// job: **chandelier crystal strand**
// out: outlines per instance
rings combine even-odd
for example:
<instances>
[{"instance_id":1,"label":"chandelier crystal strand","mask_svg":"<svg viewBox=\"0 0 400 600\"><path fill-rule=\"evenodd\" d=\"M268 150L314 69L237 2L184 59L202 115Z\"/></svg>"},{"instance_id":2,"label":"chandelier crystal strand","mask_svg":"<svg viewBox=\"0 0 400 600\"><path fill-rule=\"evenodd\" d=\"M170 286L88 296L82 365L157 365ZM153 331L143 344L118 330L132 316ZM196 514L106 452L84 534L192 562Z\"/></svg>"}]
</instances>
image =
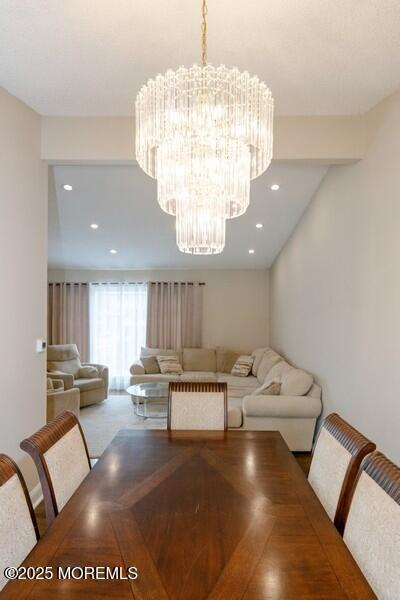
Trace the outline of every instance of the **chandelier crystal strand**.
<instances>
[{"instance_id":1,"label":"chandelier crystal strand","mask_svg":"<svg viewBox=\"0 0 400 600\"><path fill-rule=\"evenodd\" d=\"M225 219L241 216L248 208L250 193L250 180L262 174L269 166L272 156L273 99L270 90L258 78L221 65L217 67L207 64L207 4L202 0L202 66L182 67L150 80L140 91L136 100L136 155L139 164L146 173L158 180L158 202L163 210L177 217L176 229L178 246L182 251L197 254L214 254L222 251L225 244Z\"/></svg>"}]
</instances>

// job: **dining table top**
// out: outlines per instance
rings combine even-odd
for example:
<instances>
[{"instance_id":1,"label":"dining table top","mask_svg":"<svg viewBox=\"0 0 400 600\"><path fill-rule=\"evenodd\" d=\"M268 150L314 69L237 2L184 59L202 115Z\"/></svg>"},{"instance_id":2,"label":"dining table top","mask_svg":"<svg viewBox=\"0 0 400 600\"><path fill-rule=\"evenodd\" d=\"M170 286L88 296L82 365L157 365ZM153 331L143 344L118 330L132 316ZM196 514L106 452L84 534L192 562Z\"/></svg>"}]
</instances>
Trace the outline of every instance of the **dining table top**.
<instances>
[{"instance_id":1,"label":"dining table top","mask_svg":"<svg viewBox=\"0 0 400 600\"><path fill-rule=\"evenodd\" d=\"M248 600L269 599L292 600L307 599L369 599L375 596L313 491L300 467L278 432L177 432L142 430L122 430L116 436L94 467L24 562L25 572L40 578L10 581L1 594L1 598L80 598L97 599L106 598L156 600L244 599Z\"/></svg>"}]
</instances>

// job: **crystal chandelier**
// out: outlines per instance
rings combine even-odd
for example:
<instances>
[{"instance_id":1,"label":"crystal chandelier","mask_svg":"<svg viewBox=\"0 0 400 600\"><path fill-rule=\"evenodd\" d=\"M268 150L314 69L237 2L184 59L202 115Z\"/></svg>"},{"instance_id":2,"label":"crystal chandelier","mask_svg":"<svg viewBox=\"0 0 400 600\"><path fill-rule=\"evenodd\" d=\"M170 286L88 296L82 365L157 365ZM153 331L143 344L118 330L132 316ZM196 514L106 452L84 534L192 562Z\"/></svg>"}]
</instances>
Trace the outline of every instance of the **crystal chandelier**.
<instances>
[{"instance_id":1,"label":"crystal chandelier","mask_svg":"<svg viewBox=\"0 0 400 600\"><path fill-rule=\"evenodd\" d=\"M199 255L221 253L225 245L225 220L244 214L249 204L250 180L262 174L271 163L273 139L273 100L269 88L256 77L252 77L246 72L241 73L235 68L229 69L222 65L215 67L207 63L207 4L202 0L202 66L182 67L149 80L136 97L136 157L141 168L149 175L157 179L158 202L164 211L176 217L176 238L178 247L182 252Z\"/></svg>"}]
</instances>

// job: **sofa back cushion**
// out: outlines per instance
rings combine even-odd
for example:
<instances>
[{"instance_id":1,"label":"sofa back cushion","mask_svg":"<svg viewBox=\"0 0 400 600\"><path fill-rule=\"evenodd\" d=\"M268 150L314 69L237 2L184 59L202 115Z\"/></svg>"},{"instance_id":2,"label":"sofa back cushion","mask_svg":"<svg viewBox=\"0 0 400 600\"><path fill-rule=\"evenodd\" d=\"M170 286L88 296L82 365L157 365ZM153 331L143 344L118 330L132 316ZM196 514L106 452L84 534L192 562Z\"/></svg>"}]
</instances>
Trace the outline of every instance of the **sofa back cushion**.
<instances>
[{"instance_id":1,"label":"sofa back cushion","mask_svg":"<svg viewBox=\"0 0 400 600\"><path fill-rule=\"evenodd\" d=\"M216 352L217 372L226 373L231 373L233 367L240 355L239 353L231 350L226 349L222 347L217 347Z\"/></svg>"},{"instance_id":2,"label":"sofa back cushion","mask_svg":"<svg viewBox=\"0 0 400 600\"><path fill-rule=\"evenodd\" d=\"M80 360L79 353L76 344L65 344L61 345L52 345L48 346L47 355L47 370L51 372L56 371L72 374L73 376L77 375L82 365Z\"/></svg>"},{"instance_id":3,"label":"sofa back cushion","mask_svg":"<svg viewBox=\"0 0 400 600\"><path fill-rule=\"evenodd\" d=\"M264 386L267 387L270 383L275 382L282 382L282 378L283 374L295 368L290 365L290 364L283 360L281 360L272 367L264 381Z\"/></svg>"},{"instance_id":4,"label":"sofa back cushion","mask_svg":"<svg viewBox=\"0 0 400 600\"><path fill-rule=\"evenodd\" d=\"M183 367L184 371L208 371L217 372L217 362L215 349L188 348L184 348L183 353Z\"/></svg>"},{"instance_id":5,"label":"sofa back cushion","mask_svg":"<svg viewBox=\"0 0 400 600\"><path fill-rule=\"evenodd\" d=\"M313 377L308 373L301 369L297 369L293 368L282 374L281 381L281 395L294 396L301 396L305 395L309 391L312 386L313 382Z\"/></svg>"},{"instance_id":6,"label":"sofa back cushion","mask_svg":"<svg viewBox=\"0 0 400 600\"><path fill-rule=\"evenodd\" d=\"M262 384L265 380L271 369L275 364L282 360L281 356L274 351L269 348L263 355L257 371L257 375L258 381Z\"/></svg>"},{"instance_id":7,"label":"sofa back cushion","mask_svg":"<svg viewBox=\"0 0 400 600\"><path fill-rule=\"evenodd\" d=\"M140 359L147 357L157 357L158 355L167 356L172 355L177 356L179 362L182 366L182 351L171 349L165 349L145 347L141 347Z\"/></svg>"},{"instance_id":8,"label":"sofa back cushion","mask_svg":"<svg viewBox=\"0 0 400 600\"><path fill-rule=\"evenodd\" d=\"M254 359L252 367L252 373L255 377L256 376L262 359L264 355L267 350L271 350L267 347L263 348L259 348L254 350L251 355Z\"/></svg>"}]
</instances>

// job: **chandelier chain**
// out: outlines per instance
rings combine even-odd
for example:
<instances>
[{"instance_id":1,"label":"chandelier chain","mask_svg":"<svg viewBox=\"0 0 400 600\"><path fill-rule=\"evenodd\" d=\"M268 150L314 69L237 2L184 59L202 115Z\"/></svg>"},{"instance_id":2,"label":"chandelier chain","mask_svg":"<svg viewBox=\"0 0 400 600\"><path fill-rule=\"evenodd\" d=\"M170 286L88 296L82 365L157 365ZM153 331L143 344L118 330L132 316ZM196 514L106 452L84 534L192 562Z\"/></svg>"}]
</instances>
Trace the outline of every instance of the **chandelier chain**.
<instances>
[{"instance_id":1,"label":"chandelier chain","mask_svg":"<svg viewBox=\"0 0 400 600\"><path fill-rule=\"evenodd\" d=\"M206 21L208 9L206 0L202 0L202 13L201 36L201 55L202 65L206 67L207 61L207 19Z\"/></svg>"}]
</instances>

